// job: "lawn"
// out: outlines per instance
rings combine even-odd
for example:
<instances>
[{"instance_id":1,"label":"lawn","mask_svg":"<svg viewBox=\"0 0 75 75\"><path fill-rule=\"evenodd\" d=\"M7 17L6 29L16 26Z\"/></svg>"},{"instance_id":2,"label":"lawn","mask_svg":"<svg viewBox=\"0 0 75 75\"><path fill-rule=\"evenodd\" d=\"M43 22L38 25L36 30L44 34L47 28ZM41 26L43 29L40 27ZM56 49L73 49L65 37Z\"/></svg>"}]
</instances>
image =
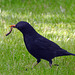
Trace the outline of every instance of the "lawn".
<instances>
[{"instance_id":1,"label":"lawn","mask_svg":"<svg viewBox=\"0 0 75 75\"><path fill-rule=\"evenodd\" d=\"M9 26L13 24L15 24L20 21L25 21L30 23L38 33L52 41L56 43L61 47L69 52L74 53L75 55L75 0L31 0L4 0L0 1L0 75L75 75L75 57L73 56L68 56L58 57L53 59L53 64L59 64L59 66L53 66L50 69L49 62L45 60L43 60L35 67L31 70L32 64L37 60L31 55L30 55L25 46L23 41L23 37L21 33L17 29L13 29L12 33L8 36L5 36L6 33L9 32L10 28ZM27 72L26 70L27 68Z\"/></svg>"}]
</instances>

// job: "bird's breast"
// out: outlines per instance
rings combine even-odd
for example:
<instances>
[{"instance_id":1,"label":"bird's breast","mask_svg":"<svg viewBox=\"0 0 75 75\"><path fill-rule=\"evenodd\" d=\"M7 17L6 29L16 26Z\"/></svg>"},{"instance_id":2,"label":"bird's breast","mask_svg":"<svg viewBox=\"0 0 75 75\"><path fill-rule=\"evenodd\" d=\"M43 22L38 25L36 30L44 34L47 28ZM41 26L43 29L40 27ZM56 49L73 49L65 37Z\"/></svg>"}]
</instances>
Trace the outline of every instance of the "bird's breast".
<instances>
[{"instance_id":1,"label":"bird's breast","mask_svg":"<svg viewBox=\"0 0 75 75\"><path fill-rule=\"evenodd\" d=\"M38 50L34 42L34 38L30 36L31 37L27 36L29 37L24 37L24 40L26 47L30 54L37 58L39 57L38 52Z\"/></svg>"},{"instance_id":2,"label":"bird's breast","mask_svg":"<svg viewBox=\"0 0 75 75\"><path fill-rule=\"evenodd\" d=\"M24 36L24 40L27 50L31 53L34 47L33 48L34 44L34 41L32 37L30 36Z\"/></svg>"}]
</instances>

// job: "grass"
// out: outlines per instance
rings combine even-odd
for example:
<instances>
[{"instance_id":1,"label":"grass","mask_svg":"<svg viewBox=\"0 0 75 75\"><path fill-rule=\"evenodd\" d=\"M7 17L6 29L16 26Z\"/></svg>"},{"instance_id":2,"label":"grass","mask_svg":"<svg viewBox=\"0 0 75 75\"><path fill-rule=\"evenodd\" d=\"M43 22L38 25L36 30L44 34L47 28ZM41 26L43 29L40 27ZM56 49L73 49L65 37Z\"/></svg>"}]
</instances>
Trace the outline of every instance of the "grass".
<instances>
[{"instance_id":1,"label":"grass","mask_svg":"<svg viewBox=\"0 0 75 75\"><path fill-rule=\"evenodd\" d=\"M22 34L16 29L13 29L12 33L8 36L6 38L5 34L10 31L9 25L14 24L22 20L25 21L29 22L35 29L36 31L42 35L50 40L54 41L56 43L64 49L72 53L75 53L75 0L56 0L37 0L39 1L35 0L31 1L29 0L25 1L27 0L4 0L0 1L0 36L0 75L35 75L75 75L75 57L73 56L68 56L58 57L54 59L53 58L53 63L59 64L59 66L54 66L51 68L50 69L48 61L44 60L43 60L32 70L30 69L32 65L36 60L33 56L31 56L24 45ZM28 69L26 72L26 68Z\"/></svg>"}]
</instances>

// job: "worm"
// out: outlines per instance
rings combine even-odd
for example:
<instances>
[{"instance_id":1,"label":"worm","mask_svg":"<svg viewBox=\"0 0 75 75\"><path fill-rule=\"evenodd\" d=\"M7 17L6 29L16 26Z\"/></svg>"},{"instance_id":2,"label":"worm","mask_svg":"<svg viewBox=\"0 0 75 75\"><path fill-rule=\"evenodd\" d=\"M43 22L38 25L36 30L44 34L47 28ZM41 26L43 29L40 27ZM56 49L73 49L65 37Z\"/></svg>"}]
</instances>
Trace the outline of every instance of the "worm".
<instances>
[{"instance_id":1,"label":"worm","mask_svg":"<svg viewBox=\"0 0 75 75\"><path fill-rule=\"evenodd\" d=\"M11 27L11 30L5 35L8 36L11 32L13 27Z\"/></svg>"}]
</instances>

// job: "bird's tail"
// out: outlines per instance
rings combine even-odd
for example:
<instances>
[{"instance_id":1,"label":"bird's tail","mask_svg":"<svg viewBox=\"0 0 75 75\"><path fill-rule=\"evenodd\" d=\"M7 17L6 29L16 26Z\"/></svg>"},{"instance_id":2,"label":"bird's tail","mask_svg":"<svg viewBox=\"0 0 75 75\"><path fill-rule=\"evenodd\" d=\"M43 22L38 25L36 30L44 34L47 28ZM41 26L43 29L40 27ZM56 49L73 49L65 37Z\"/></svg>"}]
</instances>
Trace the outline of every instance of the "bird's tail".
<instances>
[{"instance_id":1,"label":"bird's tail","mask_svg":"<svg viewBox=\"0 0 75 75\"><path fill-rule=\"evenodd\" d=\"M57 56L66 56L71 55L75 56L75 54L67 52L66 50L62 49L61 52L59 52L61 51L57 52Z\"/></svg>"},{"instance_id":2,"label":"bird's tail","mask_svg":"<svg viewBox=\"0 0 75 75\"><path fill-rule=\"evenodd\" d=\"M75 54L68 52L64 50L64 54L67 55L71 55L75 56Z\"/></svg>"},{"instance_id":3,"label":"bird's tail","mask_svg":"<svg viewBox=\"0 0 75 75\"><path fill-rule=\"evenodd\" d=\"M70 53L70 55L71 55L75 56L75 54Z\"/></svg>"}]
</instances>

